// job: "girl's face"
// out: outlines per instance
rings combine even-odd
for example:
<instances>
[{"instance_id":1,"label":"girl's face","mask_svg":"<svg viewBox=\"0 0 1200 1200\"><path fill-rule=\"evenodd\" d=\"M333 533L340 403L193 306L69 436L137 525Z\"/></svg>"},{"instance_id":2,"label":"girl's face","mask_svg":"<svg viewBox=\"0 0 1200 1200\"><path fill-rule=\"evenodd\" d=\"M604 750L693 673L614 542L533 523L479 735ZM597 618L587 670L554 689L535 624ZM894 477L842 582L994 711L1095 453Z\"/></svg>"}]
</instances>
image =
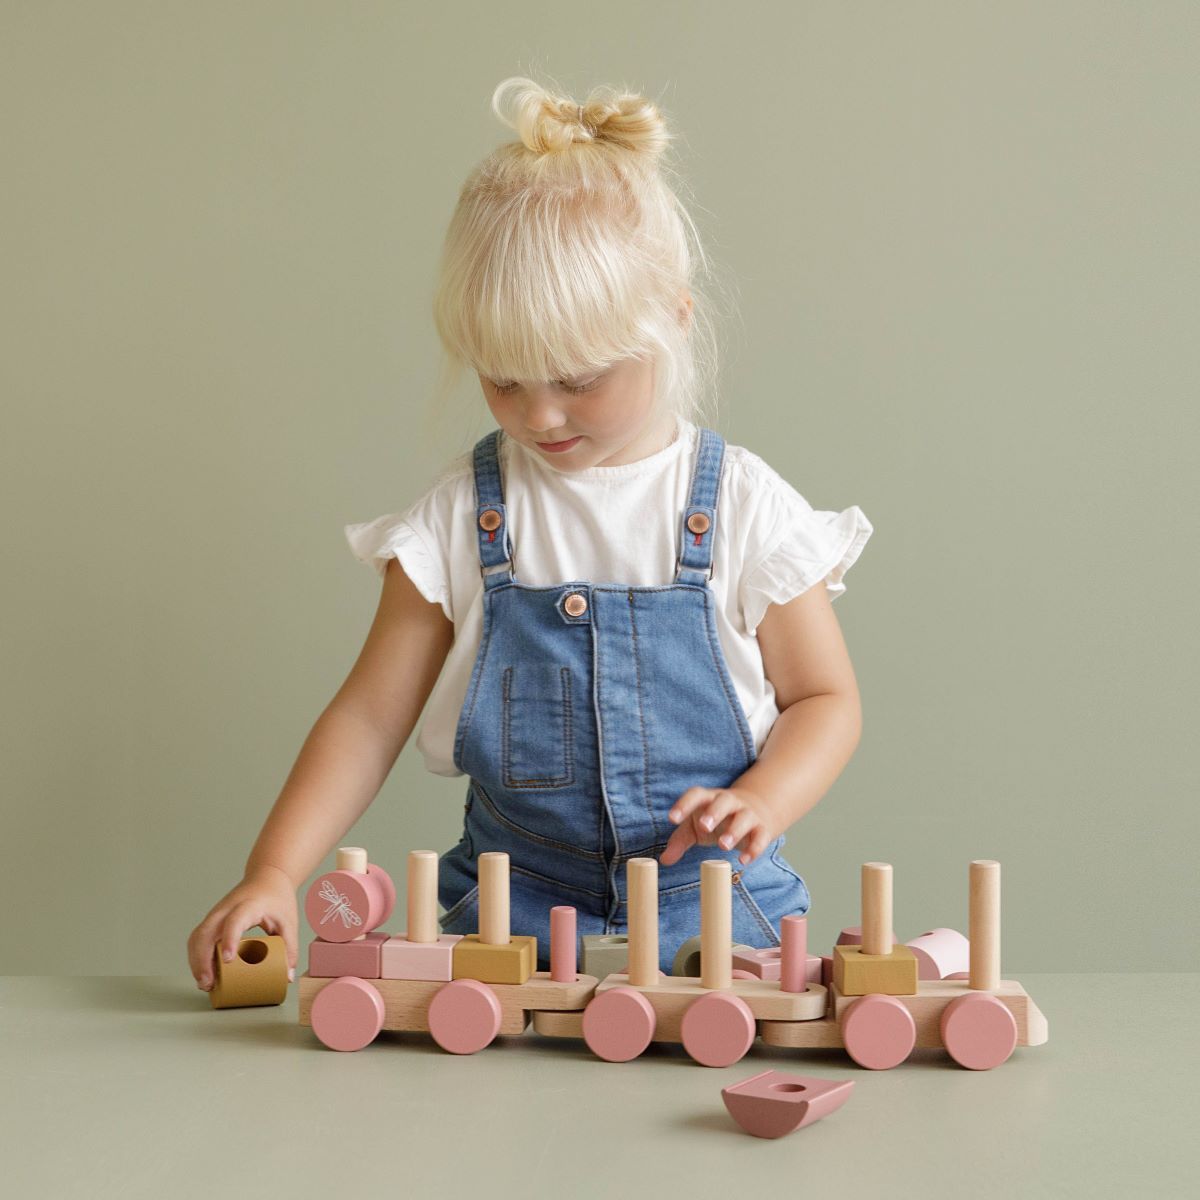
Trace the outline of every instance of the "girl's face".
<instances>
[{"instance_id":1,"label":"girl's face","mask_svg":"<svg viewBox=\"0 0 1200 1200\"><path fill-rule=\"evenodd\" d=\"M538 383L490 379L479 375L484 397L495 420L507 436L529 448L551 466L565 473L597 466L615 466L635 462L666 447L675 429L674 414L655 410L653 402L654 368L652 359L627 358L602 371L572 379ZM577 439L571 447L558 451L546 450L542 444L563 442Z\"/></svg>"}]
</instances>

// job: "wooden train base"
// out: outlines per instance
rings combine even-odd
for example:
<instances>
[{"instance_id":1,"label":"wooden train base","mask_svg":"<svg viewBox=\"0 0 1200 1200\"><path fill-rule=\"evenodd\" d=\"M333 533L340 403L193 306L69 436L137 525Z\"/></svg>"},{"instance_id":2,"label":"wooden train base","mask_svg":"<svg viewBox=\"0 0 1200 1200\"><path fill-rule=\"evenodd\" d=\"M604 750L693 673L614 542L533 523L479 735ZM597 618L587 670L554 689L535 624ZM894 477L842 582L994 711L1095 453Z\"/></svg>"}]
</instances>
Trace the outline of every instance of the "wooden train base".
<instances>
[{"instance_id":1,"label":"wooden train base","mask_svg":"<svg viewBox=\"0 0 1200 1200\"><path fill-rule=\"evenodd\" d=\"M700 977L663 975L658 968L657 861L649 858L629 861L629 925L627 970L596 975L577 972L575 909L563 905L551 909L551 970L535 972L536 943L508 931L508 856L499 852L480 855L480 934L465 938L436 933L436 854L413 851L409 871L409 933L394 937L369 931L389 916L396 891L360 848L343 848L337 870L319 878L309 890L306 912L320 936L310 945L310 969L299 980L299 1019L329 1048L348 1051L364 1048L383 1030L428 1033L448 1052L475 1053L500 1036L521 1034L531 1025L542 1036L580 1038L603 1060L628 1062L654 1043L680 1043L701 1065L728 1066L742 1059L756 1038L774 1047L841 1047L862 1067L885 1070L904 1061L916 1047L944 1047L960 1066L985 1070L1005 1062L1016 1046L1037 1046L1048 1041L1047 1020L1018 982L999 979L999 864L988 859L971 862L969 968L965 978L918 978L956 964L938 953L953 930L932 931L909 944L895 945L891 930L892 882L889 864L864 863L862 939L848 929L823 965L825 983L813 979L804 915L783 918L776 978L751 977L732 966L730 865L725 859L701 863ZM759 976L772 974L771 953L760 952ZM736 960L754 967L754 953Z\"/></svg>"}]
</instances>

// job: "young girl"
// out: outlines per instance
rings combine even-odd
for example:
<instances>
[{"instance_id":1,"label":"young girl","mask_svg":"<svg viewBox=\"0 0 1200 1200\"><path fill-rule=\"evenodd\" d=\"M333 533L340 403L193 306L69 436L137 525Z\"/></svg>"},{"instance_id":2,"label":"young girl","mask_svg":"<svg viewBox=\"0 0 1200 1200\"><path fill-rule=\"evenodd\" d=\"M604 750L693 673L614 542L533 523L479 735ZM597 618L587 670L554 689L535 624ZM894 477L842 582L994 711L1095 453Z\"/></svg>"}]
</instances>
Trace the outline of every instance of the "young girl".
<instances>
[{"instance_id":1,"label":"young girl","mask_svg":"<svg viewBox=\"0 0 1200 1200\"><path fill-rule=\"evenodd\" d=\"M311 732L249 858L243 880L211 909L189 940L190 965L200 988L212 987L214 944L230 948L254 925L284 936L292 969L298 957L296 892L372 801L424 709L418 745L432 774L468 777L462 838L440 860L441 928L451 934L477 931L477 855L499 849L510 855L512 929L538 936L540 968L548 966L550 907L574 905L580 935L625 931L627 860L648 855L659 860L660 967L669 974L679 944L698 931L700 861L723 856L734 869L733 940L757 946L778 945L780 919L810 909L806 882L780 855L784 832L826 793L859 742L861 716L855 676L831 604L873 529L861 510L817 511L760 458L693 419L705 347L698 344L688 219L659 162L670 138L659 110L645 98L603 90L579 106L519 77L499 85L492 105L521 135L486 158L465 184L447 234L434 318L451 360L474 369L497 427L461 456L404 512L345 527L351 550L383 579L379 610L357 663Z\"/></svg>"}]
</instances>

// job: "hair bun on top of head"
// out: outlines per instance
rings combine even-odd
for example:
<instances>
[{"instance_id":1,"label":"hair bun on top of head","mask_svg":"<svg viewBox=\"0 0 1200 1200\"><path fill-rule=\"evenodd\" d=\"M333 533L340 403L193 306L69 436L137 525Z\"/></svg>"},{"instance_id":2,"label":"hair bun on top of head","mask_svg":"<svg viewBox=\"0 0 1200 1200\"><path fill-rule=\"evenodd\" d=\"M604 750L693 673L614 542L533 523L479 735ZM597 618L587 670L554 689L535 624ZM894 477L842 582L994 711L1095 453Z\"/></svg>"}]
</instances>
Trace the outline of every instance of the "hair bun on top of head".
<instances>
[{"instance_id":1,"label":"hair bun on top of head","mask_svg":"<svg viewBox=\"0 0 1200 1200\"><path fill-rule=\"evenodd\" d=\"M668 146L672 136L658 107L644 96L604 86L593 89L583 104L551 91L529 78L517 76L504 80L496 89L492 98L492 110L505 123L515 129L527 149L541 154L566 150L575 142L612 144L653 157L659 156Z\"/></svg>"}]
</instances>

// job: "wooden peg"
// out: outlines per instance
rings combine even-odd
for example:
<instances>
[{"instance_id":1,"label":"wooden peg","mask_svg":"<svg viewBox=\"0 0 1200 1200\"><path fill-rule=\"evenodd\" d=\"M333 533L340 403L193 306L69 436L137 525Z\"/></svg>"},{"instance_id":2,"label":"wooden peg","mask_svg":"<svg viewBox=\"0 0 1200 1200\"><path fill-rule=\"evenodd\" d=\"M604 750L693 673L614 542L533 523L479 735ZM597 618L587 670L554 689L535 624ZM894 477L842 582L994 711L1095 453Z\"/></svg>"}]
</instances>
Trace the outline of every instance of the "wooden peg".
<instances>
[{"instance_id":1,"label":"wooden peg","mask_svg":"<svg viewBox=\"0 0 1200 1200\"><path fill-rule=\"evenodd\" d=\"M862 931L862 953L866 955L890 955L893 947L892 933L893 881L891 864L879 862L869 862L862 865L861 882Z\"/></svg>"},{"instance_id":2,"label":"wooden peg","mask_svg":"<svg viewBox=\"0 0 1200 1200\"><path fill-rule=\"evenodd\" d=\"M628 969L629 984L634 987L642 987L654 984L659 980L658 907L658 861L652 858L635 858L627 862Z\"/></svg>"},{"instance_id":3,"label":"wooden peg","mask_svg":"<svg viewBox=\"0 0 1200 1200\"><path fill-rule=\"evenodd\" d=\"M972 860L969 866L969 988L977 990L996 991L1000 983L1000 863L994 860Z\"/></svg>"},{"instance_id":4,"label":"wooden peg","mask_svg":"<svg viewBox=\"0 0 1200 1200\"><path fill-rule=\"evenodd\" d=\"M478 858L479 891L478 896L479 942L486 945L509 945L510 938L509 855L504 852L493 851L480 854Z\"/></svg>"},{"instance_id":5,"label":"wooden peg","mask_svg":"<svg viewBox=\"0 0 1200 1200\"><path fill-rule=\"evenodd\" d=\"M732 910L731 867L729 861L724 859L709 859L701 862L701 987L708 989L730 988L732 981Z\"/></svg>"},{"instance_id":6,"label":"wooden peg","mask_svg":"<svg viewBox=\"0 0 1200 1200\"><path fill-rule=\"evenodd\" d=\"M408 906L406 936L408 941L416 943L437 943L439 936L437 912L438 854L433 850L414 850L409 853L408 860L407 902Z\"/></svg>"}]
</instances>

